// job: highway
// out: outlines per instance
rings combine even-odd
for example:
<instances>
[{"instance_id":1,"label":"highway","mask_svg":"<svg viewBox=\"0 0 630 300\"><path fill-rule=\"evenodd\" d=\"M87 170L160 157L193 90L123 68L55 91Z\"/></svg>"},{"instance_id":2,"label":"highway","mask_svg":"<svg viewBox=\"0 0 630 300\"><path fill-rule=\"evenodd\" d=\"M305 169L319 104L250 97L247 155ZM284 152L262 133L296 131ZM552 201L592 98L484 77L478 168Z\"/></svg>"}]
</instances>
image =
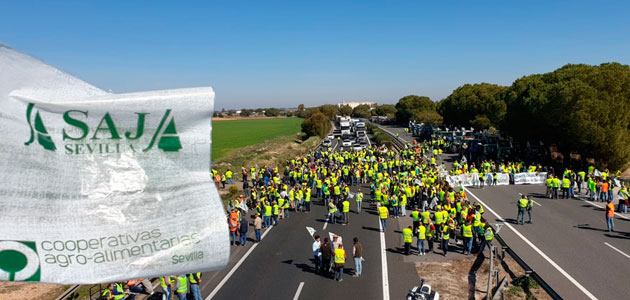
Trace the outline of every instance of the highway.
<instances>
[{"instance_id":1,"label":"highway","mask_svg":"<svg viewBox=\"0 0 630 300\"><path fill-rule=\"evenodd\" d=\"M357 213L355 201L351 201L350 225L330 224L326 222L327 210L319 198L312 201L310 213L292 213L277 226L263 230L263 240L258 245L248 242L245 247L233 246L228 266L223 271L203 273L201 288L205 299L319 299L332 296L338 299L404 299L409 289L419 284L414 262L403 259L396 249L402 245L401 230L396 219L389 219L385 234L379 232L380 224L375 207L365 200L361 213ZM313 240L305 228L313 227L322 238L327 237L330 232L340 235L343 239L347 257L342 283L315 274L311 247ZM363 256L365 260L361 277L351 277L354 272L354 262L352 258L352 240L356 236L363 245ZM351 191L355 192L361 189L369 200L369 185L351 186ZM249 238L253 242L253 230L250 226ZM335 139L331 148L335 149L337 141ZM381 262L385 253L385 265ZM385 244L380 240L383 236Z\"/></svg>"},{"instance_id":2,"label":"highway","mask_svg":"<svg viewBox=\"0 0 630 300\"><path fill-rule=\"evenodd\" d=\"M223 271L203 273L202 292L206 300L213 299L318 299L331 296L341 299L403 299L410 287L419 284L414 262L435 259L434 255L419 257L406 257L398 252L402 244L400 220L389 219L382 243L378 219L374 208L365 200L361 214L356 214L355 202L351 201L350 225L326 224L327 211L319 199L313 199L311 214L292 213L288 219L282 220L278 226L263 230L263 241L257 245L249 242L245 247L233 246L229 265ZM505 224L499 234L507 244L565 299L628 299L628 287L625 281L630 277L630 220L619 217L615 219L616 233L607 233L602 203L592 204L580 199L549 200L542 197L545 191L543 185L509 185L467 189L469 199L481 202L486 209L484 216L493 224ZM325 237L331 232L343 236L348 256L343 282L337 282L314 273L311 249L312 239L306 230L306 226L315 228L318 235ZM516 203L519 193L533 195L535 202L533 224L516 225ZM352 278L354 263L350 257L352 240L356 235L364 247L363 276ZM401 138L412 140L401 128L383 126L386 130L399 133ZM351 190L356 191L360 188L369 196L368 186L353 186ZM334 139L331 148L339 147ZM250 238L254 232L250 227ZM386 263L382 263L384 253Z\"/></svg>"},{"instance_id":3,"label":"highway","mask_svg":"<svg viewBox=\"0 0 630 300\"><path fill-rule=\"evenodd\" d=\"M565 299L630 299L630 289L628 283L630 276L630 220L627 215L619 215L615 219L615 233L606 232L604 204L586 202L581 195L576 199L565 199L553 200L544 198L545 190L544 185L509 185L487 187L483 189L475 188L467 188L469 200L479 200L486 208L484 215L492 224L505 223L510 225L502 228L500 235L514 251ZM533 209L533 224L516 225L517 211L516 203L520 193L531 195L536 203ZM388 131L399 134L401 138L411 141L413 137L405 134L403 129L391 126L382 126Z\"/></svg>"}]
</instances>

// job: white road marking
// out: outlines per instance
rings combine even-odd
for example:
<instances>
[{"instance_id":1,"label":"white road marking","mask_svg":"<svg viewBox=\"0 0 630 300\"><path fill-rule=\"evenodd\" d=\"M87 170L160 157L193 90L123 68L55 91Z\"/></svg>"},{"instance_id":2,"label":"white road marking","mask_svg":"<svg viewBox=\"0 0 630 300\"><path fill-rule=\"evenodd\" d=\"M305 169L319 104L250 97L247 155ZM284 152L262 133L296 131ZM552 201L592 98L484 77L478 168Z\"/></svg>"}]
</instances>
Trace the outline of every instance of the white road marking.
<instances>
[{"instance_id":1,"label":"white road marking","mask_svg":"<svg viewBox=\"0 0 630 300\"><path fill-rule=\"evenodd\" d=\"M506 223L504 225L511 229L515 234L531 247L557 270L565 277L571 282L579 289L589 298L593 300L597 300L597 298L569 274L563 269L554 261L550 258L536 246L526 238L519 232L510 224L506 222L502 217L495 212L486 204L482 201L468 189L464 188L466 192L467 192L472 196L479 202L489 211L497 217L501 221Z\"/></svg>"},{"instance_id":2,"label":"white road marking","mask_svg":"<svg viewBox=\"0 0 630 300\"><path fill-rule=\"evenodd\" d=\"M587 203L593 206L600 208L605 209L605 207L593 202L589 200L586 200L584 196L578 196L578 198ZM615 215L618 217L628 220L630 220L630 218L623 216L623 215L616 212L615 211Z\"/></svg>"},{"instance_id":3,"label":"white road marking","mask_svg":"<svg viewBox=\"0 0 630 300\"><path fill-rule=\"evenodd\" d=\"M532 200L533 202L534 203L539 206L543 206L537 202Z\"/></svg>"},{"instance_id":4,"label":"white road marking","mask_svg":"<svg viewBox=\"0 0 630 300\"><path fill-rule=\"evenodd\" d=\"M298 299L302 289L304 285L304 282L300 282L300 283L297 290L295 295L293 299L293 300L297 300Z\"/></svg>"},{"instance_id":5,"label":"white road marking","mask_svg":"<svg viewBox=\"0 0 630 300\"><path fill-rule=\"evenodd\" d=\"M253 251L259 244L260 243L255 243L245 254L230 271L221 281L210 294L205 300L209 300L213 298L219 291L222 287L229 279L235 272L245 260ZM270 227L263 233L261 237L261 241L271 230L274 226L273 226L271 227Z\"/></svg>"},{"instance_id":6,"label":"white road marking","mask_svg":"<svg viewBox=\"0 0 630 300\"><path fill-rule=\"evenodd\" d=\"M627 254L623 252L617 248L606 242L603 243L608 246L614 250L618 252L627 258L630 259L630 255Z\"/></svg>"},{"instance_id":7,"label":"white road marking","mask_svg":"<svg viewBox=\"0 0 630 300\"><path fill-rule=\"evenodd\" d=\"M388 275L388 271L386 253L386 248L385 235L383 231L382 225L379 216L378 220L379 226L380 241L381 251L382 277L383 295L383 300L389 300L390 298L389 292Z\"/></svg>"},{"instance_id":8,"label":"white road marking","mask_svg":"<svg viewBox=\"0 0 630 300\"><path fill-rule=\"evenodd\" d=\"M325 223L322 230L325 230L328 224L328 220L330 219L330 213L329 213L325 221Z\"/></svg>"}]
</instances>

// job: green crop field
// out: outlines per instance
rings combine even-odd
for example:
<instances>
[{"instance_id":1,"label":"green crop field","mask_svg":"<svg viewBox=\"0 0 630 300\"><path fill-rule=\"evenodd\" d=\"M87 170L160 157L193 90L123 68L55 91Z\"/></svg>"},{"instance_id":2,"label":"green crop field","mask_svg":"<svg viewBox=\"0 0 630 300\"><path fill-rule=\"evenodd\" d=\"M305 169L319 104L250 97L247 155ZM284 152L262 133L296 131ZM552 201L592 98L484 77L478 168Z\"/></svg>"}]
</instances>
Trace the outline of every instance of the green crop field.
<instances>
[{"instance_id":1,"label":"green crop field","mask_svg":"<svg viewBox=\"0 0 630 300\"><path fill-rule=\"evenodd\" d=\"M218 121L212 123L212 160L219 159L235 149L264 142L266 140L281 136L294 135L302 130L300 126L304 119L292 117L290 118L250 119Z\"/></svg>"}]
</instances>

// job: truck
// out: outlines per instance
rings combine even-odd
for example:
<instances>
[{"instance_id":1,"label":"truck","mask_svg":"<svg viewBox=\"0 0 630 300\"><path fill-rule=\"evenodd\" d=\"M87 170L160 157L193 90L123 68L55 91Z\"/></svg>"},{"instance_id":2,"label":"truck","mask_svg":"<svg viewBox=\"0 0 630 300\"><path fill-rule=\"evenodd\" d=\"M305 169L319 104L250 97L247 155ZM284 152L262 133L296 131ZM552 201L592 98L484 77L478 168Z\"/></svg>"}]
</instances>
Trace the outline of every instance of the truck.
<instances>
[{"instance_id":1,"label":"truck","mask_svg":"<svg viewBox=\"0 0 630 300\"><path fill-rule=\"evenodd\" d=\"M341 121L339 123L341 130L341 134L342 136L346 135L350 135L351 133L350 121L346 119L341 119Z\"/></svg>"}]
</instances>

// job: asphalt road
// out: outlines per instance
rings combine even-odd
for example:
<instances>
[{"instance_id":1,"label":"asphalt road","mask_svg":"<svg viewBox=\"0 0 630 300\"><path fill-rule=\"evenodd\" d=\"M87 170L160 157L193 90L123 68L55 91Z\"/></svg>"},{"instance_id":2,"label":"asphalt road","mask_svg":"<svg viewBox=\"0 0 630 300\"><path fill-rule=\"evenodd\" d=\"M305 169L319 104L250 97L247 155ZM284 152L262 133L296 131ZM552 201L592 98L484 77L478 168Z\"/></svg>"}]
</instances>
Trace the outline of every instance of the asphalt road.
<instances>
[{"instance_id":1,"label":"asphalt road","mask_svg":"<svg viewBox=\"0 0 630 300\"><path fill-rule=\"evenodd\" d=\"M565 299L630 299L630 287L627 282L630 277L630 219L619 217L615 218L615 233L606 232L605 214L603 203L588 204L581 196L576 199L565 199L553 200L544 198L545 190L544 185L509 185L488 187L483 189L473 188L467 190L469 199L481 201L487 209L483 216L493 223L508 223L512 228L504 225L499 234L514 251ZM516 204L520 193L531 195L536 203L533 209L533 224L516 225L517 211ZM391 126L382 126L387 130L393 132L410 141L412 137L404 134L404 129ZM494 211L498 216L489 211Z\"/></svg>"},{"instance_id":2,"label":"asphalt road","mask_svg":"<svg viewBox=\"0 0 630 300\"><path fill-rule=\"evenodd\" d=\"M409 289L419 283L414 263L405 259L398 251L402 244L401 230L396 219L389 219L384 237L385 245L381 244L380 222L374 205L369 203L369 185L351 186L351 191L355 192L361 189L365 195L361 213L357 213L355 201L351 199L351 210L348 225L328 224L326 220L327 210L320 199L313 198L310 213L291 213L289 217L270 229L263 229L263 240L253 248L253 230L250 226L249 241L245 247L233 246L228 266L222 271L204 273L201 288L204 299L319 299L333 295L338 299L404 299ZM313 240L306 230L306 226L315 228L317 236L327 237L330 232L340 235L343 239L347 256L342 283L315 273L311 247ZM361 277L352 277L355 265L352 256L352 240L356 236L363 245L364 264ZM383 268L381 253L385 253L387 267ZM339 146L336 139L332 141L331 148L337 150Z\"/></svg>"}]
</instances>

